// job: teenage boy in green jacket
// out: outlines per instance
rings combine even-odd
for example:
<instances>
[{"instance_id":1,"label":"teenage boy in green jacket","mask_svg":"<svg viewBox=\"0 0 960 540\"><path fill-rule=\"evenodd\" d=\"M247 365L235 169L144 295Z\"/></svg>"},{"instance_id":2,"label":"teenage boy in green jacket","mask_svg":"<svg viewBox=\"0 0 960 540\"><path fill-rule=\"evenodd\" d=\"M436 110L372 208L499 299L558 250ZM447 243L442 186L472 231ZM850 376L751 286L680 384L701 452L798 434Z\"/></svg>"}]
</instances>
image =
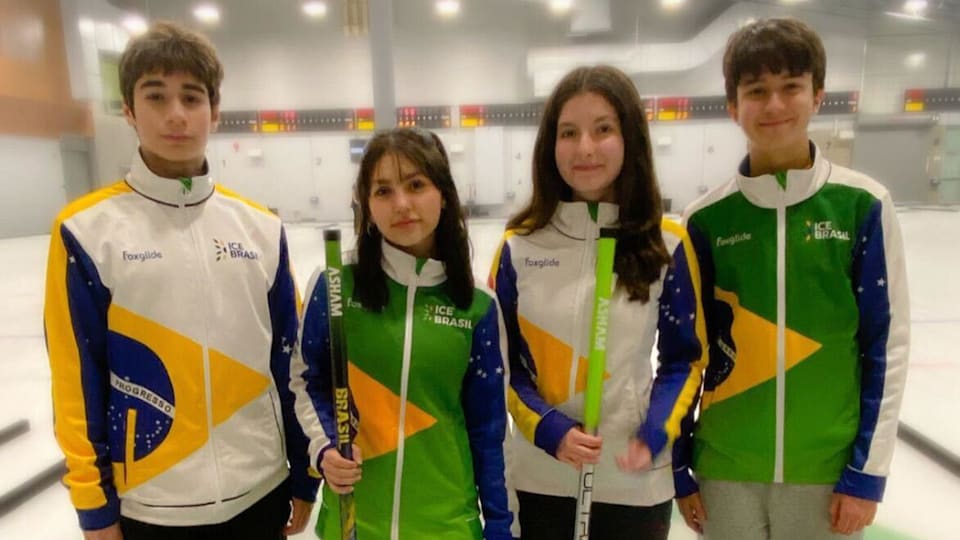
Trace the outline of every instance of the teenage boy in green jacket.
<instances>
[{"instance_id":1,"label":"teenage boy in green jacket","mask_svg":"<svg viewBox=\"0 0 960 540\"><path fill-rule=\"evenodd\" d=\"M746 25L729 38L723 64L729 112L749 140L749 152L732 178L690 205L683 216L700 263L710 353L696 425L691 411L685 423L687 433L673 448L678 505L688 524L711 540L859 538L872 521L883 492L896 439L897 421L906 374L909 336L909 306L901 236L890 194L882 185L864 175L829 162L808 137L807 127L824 98L825 54L820 38L807 25L795 19L768 19Z\"/></svg>"}]
</instances>

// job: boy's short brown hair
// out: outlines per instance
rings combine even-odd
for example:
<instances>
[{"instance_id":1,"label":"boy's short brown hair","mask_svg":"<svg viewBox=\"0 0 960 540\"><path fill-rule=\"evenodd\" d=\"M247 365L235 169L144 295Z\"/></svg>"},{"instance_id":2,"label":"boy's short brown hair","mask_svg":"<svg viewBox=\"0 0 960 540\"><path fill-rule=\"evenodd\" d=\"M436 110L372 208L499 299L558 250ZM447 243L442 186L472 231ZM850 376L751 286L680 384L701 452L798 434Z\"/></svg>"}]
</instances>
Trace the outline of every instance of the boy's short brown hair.
<instances>
[{"instance_id":1,"label":"boy's short brown hair","mask_svg":"<svg viewBox=\"0 0 960 540\"><path fill-rule=\"evenodd\" d=\"M122 54L119 65L119 73L121 90L125 105L133 109L133 96L136 83L143 75L159 71L165 74L177 72L187 73L197 78L206 87L211 107L218 105L220 100L220 87L224 74L223 67L212 44L207 38L171 22L157 22L150 26L146 33L131 40Z\"/></svg>"},{"instance_id":2,"label":"boy's short brown hair","mask_svg":"<svg viewBox=\"0 0 960 540\"><path fill-rule=\"evenodd\" d=\"M817 92L824 87L826 60L824 47L818 34L806 24L799 20L791 18L770 18L749 23L731 35L728 40L723 59L723 69L727 101L736 103L737 97L737 88L743 76L748 75L758 77L765 71L776 74L786 71L795 76L810 72L813 80L813 92Z\"/></svg>"}]
</instances>

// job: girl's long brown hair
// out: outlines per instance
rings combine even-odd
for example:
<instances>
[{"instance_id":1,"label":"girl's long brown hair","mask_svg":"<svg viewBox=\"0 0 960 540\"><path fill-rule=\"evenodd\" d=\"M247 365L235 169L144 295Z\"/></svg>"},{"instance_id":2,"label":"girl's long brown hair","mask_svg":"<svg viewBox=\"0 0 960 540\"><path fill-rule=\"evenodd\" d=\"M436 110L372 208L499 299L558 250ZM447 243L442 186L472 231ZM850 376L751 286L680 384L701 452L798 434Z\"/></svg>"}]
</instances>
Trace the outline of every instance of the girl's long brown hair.
<instances>
[{"instance_id":1,"label":"girl's long brown hair","mask_svg":"<svg viewBox=\"0 0 960 540\"><path fill-rule=\"evenodd\" d=\"M617 113L624 143L624 159L621 171L614 183L615 202L619 205L620 232L617 241L614 269L618 276L618 286L625 287L631 300L649 301L650 285L658 280L664 265L670 264L671 258L663 241L661 232L662 200L654 169L646 114L635 85L622 71L609 66L580 67L569 73L559 82L546 103L533 152L533 193L530 203L508 221L508 228L515 229L521 234L528 234L548 225L560 201L572 201L573 191L561 176L555 160L558 121L562 108L572 97L585 93L594 93L604 98Z\"/></svg>"},{"instance_id":2,"label":"girl's long brown hair","mask_svg":"<svg viewBox=\"0 0 960 540\"><path fill-rule=\"evenodd\" d=\"M396 128L376 134L366 147L355 186L355 194L359 209L356 226L357 242L357 265L355 269L354 298L366 308L375 311L382 311L388 300L387 278L382 266L382 234L373 224L369 207L373 175L380 160L389 153L406 158L440 190L444 203L435 234L435 257L444 264L446 276L444 287L457 308L467 309L473 301L474 285L470 261L470 248L465 220L445 149L437 134L417 128Z\"/></svg>"}]
</instances>

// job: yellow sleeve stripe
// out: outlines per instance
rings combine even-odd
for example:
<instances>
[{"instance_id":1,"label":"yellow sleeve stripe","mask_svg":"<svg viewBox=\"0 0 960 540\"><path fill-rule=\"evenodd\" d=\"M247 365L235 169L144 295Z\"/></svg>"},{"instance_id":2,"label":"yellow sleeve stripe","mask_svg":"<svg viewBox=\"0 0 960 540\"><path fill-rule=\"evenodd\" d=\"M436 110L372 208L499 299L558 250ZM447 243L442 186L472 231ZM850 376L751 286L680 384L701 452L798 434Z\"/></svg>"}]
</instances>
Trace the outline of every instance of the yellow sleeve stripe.
<instances>
[{"instance_id":1,"label":"yellow sleeve stripe","mask_svg":"<svg viewBox=\"0 0 960 540\"><path fill-rule=\"evenodd\" d=\"M517 426L528 440L532 443L534 442L536 429L541 419L539 415L531 409L526 406L516 393L513 388L508 388L507 400L508 408Z\"/></svg>"},{"instance_id":2,"label":"yellow sleeve stripe","mask_svg":"<svg viewBox=\"0 0 960 540\"><path fill-rule=\"evenodd\" d=\"M60 225L71 217L107 199L120 195L133 192L132 188L124 181L122 180L108 186L97 190L78 198L70 203L61 210L56 219L54 227L55 231L59 231Z\"/></svg>"},{"instance_id":3,"label":"yellow sleeve stripe","mask_svg":"<svg viewBox=\"0 0 960 540\"><path fill-rule=\"evenodd\" d=\"M489 288L494 291L496 290L496 281L500 264L500 261L503 247L506 243L517 231L511 230L506 230L494 254L491 265L491 268L489 272L488 285Z\"/></svg>"},{"instance_id":4,"label":"yellow sleeve stripe","mask_svg":"<svg viewBox=\"0 0 960 540\"><path fill-rule=\"evenodd\" d=\"M693 289L696 308L695 332L701 347L700 357L691 365L691 371L679 395L676 403L667 421L665 428L668 438L668 443L672 443L680 434L682 418L687 414L690 405L700 389L703 373L707 366L709 358L709 350L702 301L699 263L694 248L684 227L666 218L662 220L662 229L680 238L686 259Z\"/></svg>"},{"instance_id":5,"label":"yellow sleeve stripe","mask_svg":"<svg viewBox=\"0 0 960 540\"><path fill-rule=\"evenodd\" d=\"M270 216L277 218L276 214L272 212L265 206L246 198L231 190L219 184L215 184L215 191L224 196L244 203Z\"/></svg>"},{"instance_id":6,"label":"yellow sleeve stripe","mask_svg":"<svg viewBox=\"0 0 960 540\"><path fill-rule=\"evenodd\" d=\"M67 255L60 232L61 220L57 219L52 232L46 281L44 319L48 352L51 369L52 391L55 419L54 431L59 444L65 455L68 472L63 479L70 490L71 501L80 510L98 509L108 503L100 486L101 480L100 472L96 464L97 455L88 437L79 352L72 325L67 292ZM62 213L69 216L81 210L80 204L74 209L72 204Z\"/></svg>"}]
</instances>

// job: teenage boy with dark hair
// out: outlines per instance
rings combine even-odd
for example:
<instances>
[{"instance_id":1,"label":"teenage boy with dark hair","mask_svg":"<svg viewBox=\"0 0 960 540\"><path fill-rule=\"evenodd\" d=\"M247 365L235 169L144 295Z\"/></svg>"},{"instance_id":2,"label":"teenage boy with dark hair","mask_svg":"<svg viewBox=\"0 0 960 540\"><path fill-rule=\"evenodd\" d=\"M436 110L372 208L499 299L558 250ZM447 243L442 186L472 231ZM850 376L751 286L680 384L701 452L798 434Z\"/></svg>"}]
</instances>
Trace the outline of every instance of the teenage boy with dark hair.
<instances>
[{"instance_id":1,"label":"teenage boy with dark hair","mask_svg":"<svg viewBox=\"0 0 960 540\"><path fill-rule=\"evenodd\" d=\"M303 530L319 483L308 475L306 439L293 415L293 396L288 388L290 355L297 341L299 301L289 263L282 222L263 207L243 199L213 182L204 155L208 134L216 127L223 70L212 45L200 36L170 23L159 23L129 43L119 63L124 115L141 140L127 178L67 205L54 222L49 254L44 320L51 366L56 436L66 456L68 472L65 477L86 540L211 539L274 540Z\"/></svg>"},{"instance_id":2,"label":"teenage boy with dark hair","mask_svg":"<svg viewBox=\"0 0 960 540\"><path fill-rule=\"evenodd\" d=\"M807 127L824 98L825 54L819 36L805 24L793 19L768 19L747 24L729 38L723 64L729 113L748 137L749 152L732 179L691 204L683 215L700 263L710 354L696 426L688 414L684 436L673 448L678 505L688 525L711 540L822 539L851 535L859 537L872 521L883 492L896 437L897 421L906 374L910 323L903 249L894 207L887 189L864 175L831 163L808 138Z\"/></svg>"}]
</instances>

